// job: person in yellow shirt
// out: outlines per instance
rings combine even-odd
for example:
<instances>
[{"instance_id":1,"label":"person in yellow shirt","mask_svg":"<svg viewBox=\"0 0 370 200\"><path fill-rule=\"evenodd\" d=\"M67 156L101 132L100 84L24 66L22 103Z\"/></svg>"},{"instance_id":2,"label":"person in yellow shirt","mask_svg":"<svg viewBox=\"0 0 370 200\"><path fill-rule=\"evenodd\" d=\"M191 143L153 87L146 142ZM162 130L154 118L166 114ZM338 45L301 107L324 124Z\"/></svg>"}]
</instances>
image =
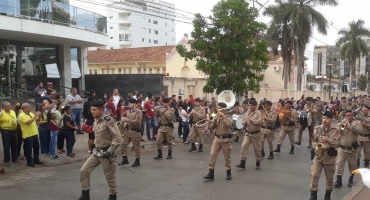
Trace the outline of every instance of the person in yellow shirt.
<instances>
[{"instance_id":1,"label":"person in yellow shirt","mask_svg":"<svg viewBox=\"0 0 370 200\"><path fill-rule=\"evenodd\" d=\"M40 146L38 138L38 130L36 122L36 120L41 114L40 112L36 112L36 114L31 113L31 108L30 104L26 103L23 103L21 107L21 108L23 112L19 115L19 119L21 127L22 133L22 137L24 140L24 152L27 162L27 166L32 167L36 165L43 165L44 163L39 160L39 152ZM32 155L32 150L33 152L33 158Z\"/></svg>"},{"instance_id":2,"label":"person in yellow shirt","mask_svg":"<svg viewBox=\"0 0 370 200\"><path fill-rule=\"evenodd\" d=\"M13 163L23 163L18 159L18 155L17 148L18 150L17 135L16 131L17 125L15 111L11 110L11 106L9 102L5 101L2 104L2 109L0 112L0 121L1 133L3 144L4 158L4 162L5 166L9 166L10 159L11 159Z\"/></svg>"}]
</instances>

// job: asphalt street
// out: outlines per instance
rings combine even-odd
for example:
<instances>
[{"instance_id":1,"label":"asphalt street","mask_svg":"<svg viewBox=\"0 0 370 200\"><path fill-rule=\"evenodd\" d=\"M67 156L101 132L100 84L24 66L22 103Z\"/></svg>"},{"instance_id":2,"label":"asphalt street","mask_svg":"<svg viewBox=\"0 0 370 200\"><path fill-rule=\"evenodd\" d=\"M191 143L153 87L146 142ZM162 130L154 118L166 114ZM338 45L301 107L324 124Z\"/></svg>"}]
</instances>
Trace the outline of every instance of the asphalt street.
<instances>
[{"instance_id":1,"label":"asphalt street","mask_svg":"<svg viewBox=\"0 0 370 200\"><path fill-rule=\"evenodd\" d=\"M202 177L208 173L208 159L213 136L207 137L203 153L194 152L188 153L189 145L178 143L174 148L172 160L153 160L152 157L156 155L156 149L144 150L141 160L141 166L136 168L130 167L134 160L133 152L129 154L130 168L137 172L133 174L122 167L117 167L118 199L141 200L220 200L231 199L276 200L296 200L309 199L310 193L310 151L307 147L308 143L308 134L307 129L304 134L302 146L297 146L293 155L288 154L290 147L288 137L286 138L282 147L282 153L275 155L275 160L267 160L266 156L261 163L261 170L256 172L254 155L252 146L250 146L246 170L241 170L235 167L239 160L242 137L240 143L233 143L232 158L232 180L226 180L226 170L224 166L224 159L221 151L217 161L214 181L206 181ZM79 170L83 162L53 167L40 167L21 171L0 176L0 199L15 200L33 199L52 200L61 200L78 199L81 192L79 185ZM108 187L100 166L92 173L91 182L91 199L99 200L108 199ZM347 165L343 180L345 185L341 188L333 190L332 200L339 200L352 190L346 186L348 179ZM324 199L325 187L325 178L323 172L319 184L319 200ZM277 131L273 146L276 146L279 133ZM167 148L163 148L165 158L167 154ZM355 179L356 184L360 178L358 175ZM265 151L267 151L267 143L265 143Z\"/></svg>"}]
</instances>

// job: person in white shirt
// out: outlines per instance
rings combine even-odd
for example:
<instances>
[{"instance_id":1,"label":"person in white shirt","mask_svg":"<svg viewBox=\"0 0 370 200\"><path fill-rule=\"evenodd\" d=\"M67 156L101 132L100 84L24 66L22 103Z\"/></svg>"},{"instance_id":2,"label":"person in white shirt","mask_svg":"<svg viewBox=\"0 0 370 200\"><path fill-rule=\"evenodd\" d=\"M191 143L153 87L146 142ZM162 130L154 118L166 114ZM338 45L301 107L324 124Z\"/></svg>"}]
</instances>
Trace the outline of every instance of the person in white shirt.
<instances>
[{"instance_id":1,"label":"person in white shirt","mask_svg":"<svg viewBox=\"0 0 370 200\"><path fill-rule=\"evenodd\" d=\"M189 124L188 117L189 117L187 113L183 108L182 106L179 106L180 116L182 120L183 132L183 142L184 144L188 144L188 142L186 140L188 136L189 132Z\"/></svg>"},{"instance_id":2,"label":"person in white shirt","mask_svg":"<svg viewBox=\"0 0 370 200\"><path fill-rule=\"evenodd\" d=\"M136 101L137 99L139 93L140 92L136 91L135 90L134 95L132 98L134 98Z\"/></svg>"},{"instance_id":3,"label":"person in white shirt","mask_svg":"<svg viewBox=\"0 0 370 200\"><path fill-rule=\"evenodd\" d=\"M121 95L119 94L118 89L114 89L113 92L113 102L115 106L116 112L117 110L117 106L119 102L120 99L123 99Z\"/></svg>"}]
</instances>

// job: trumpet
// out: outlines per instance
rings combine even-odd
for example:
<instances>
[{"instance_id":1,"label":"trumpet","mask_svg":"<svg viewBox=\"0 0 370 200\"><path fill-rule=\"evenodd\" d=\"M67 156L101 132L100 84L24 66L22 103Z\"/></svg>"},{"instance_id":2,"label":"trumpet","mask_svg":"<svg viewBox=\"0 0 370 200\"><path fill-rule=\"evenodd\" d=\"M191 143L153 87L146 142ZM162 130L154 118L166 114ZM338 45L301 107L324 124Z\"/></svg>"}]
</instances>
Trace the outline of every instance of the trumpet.
<instances>
[{"instance_id":1,"label":"trumpet","mask_svg":"<svg viewBox=\"0 0 370 200\"><path fill-rule=\"evenodd\" d=\"M154 113L157 109L162 108L164 107L162 106L159 106L152 108L152 110Z\"/></svg>"},{"instance_id":2,"label":"trumpet","mask_svg":"<svg viewBox=\"0 0 370 200\"><path fill-rule=\"evenodd\" d=\"M222 109L212 108L210 111L210 115L213 119L210 121L206 121L206 119L203 119L199 121L195 124L198 127L200 127L208 123L213 123L214 120L217 119L217 114L219 110L223 110Z\"/></svg>"},{"instance_id":3,"label":"trumpet","mask_svg":"<svg viewBox=\"0 0 370 200\"><path fill-rule=\"evenodd\" d=\"M343 130L341 131L345 130L346 127L349 122L349 120L345 121L347 122L341 124L340 126L340 130Z\"/></svg>"}]
</instances>

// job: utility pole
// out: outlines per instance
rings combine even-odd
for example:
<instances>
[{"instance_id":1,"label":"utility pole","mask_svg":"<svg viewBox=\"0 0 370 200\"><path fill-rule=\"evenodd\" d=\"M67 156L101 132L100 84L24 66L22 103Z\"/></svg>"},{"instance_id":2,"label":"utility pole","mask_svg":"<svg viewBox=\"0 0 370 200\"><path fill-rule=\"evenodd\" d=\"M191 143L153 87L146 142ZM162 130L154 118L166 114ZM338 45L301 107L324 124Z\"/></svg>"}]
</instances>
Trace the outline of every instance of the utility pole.
<instances>
[{"instance_id":1,"label":"utility pole","mask_svg":"<svg viewBox=\"0 0 370 200\"><path fill-rule=\"evenodd\" d=\"M332 72L332 65L334 64L329 64L329 71L330 69L329 73L329 77L330 75L329 80L329 103L331 99L331 91L332 87L331 86Z\"/></svg>"}]
</instances>

